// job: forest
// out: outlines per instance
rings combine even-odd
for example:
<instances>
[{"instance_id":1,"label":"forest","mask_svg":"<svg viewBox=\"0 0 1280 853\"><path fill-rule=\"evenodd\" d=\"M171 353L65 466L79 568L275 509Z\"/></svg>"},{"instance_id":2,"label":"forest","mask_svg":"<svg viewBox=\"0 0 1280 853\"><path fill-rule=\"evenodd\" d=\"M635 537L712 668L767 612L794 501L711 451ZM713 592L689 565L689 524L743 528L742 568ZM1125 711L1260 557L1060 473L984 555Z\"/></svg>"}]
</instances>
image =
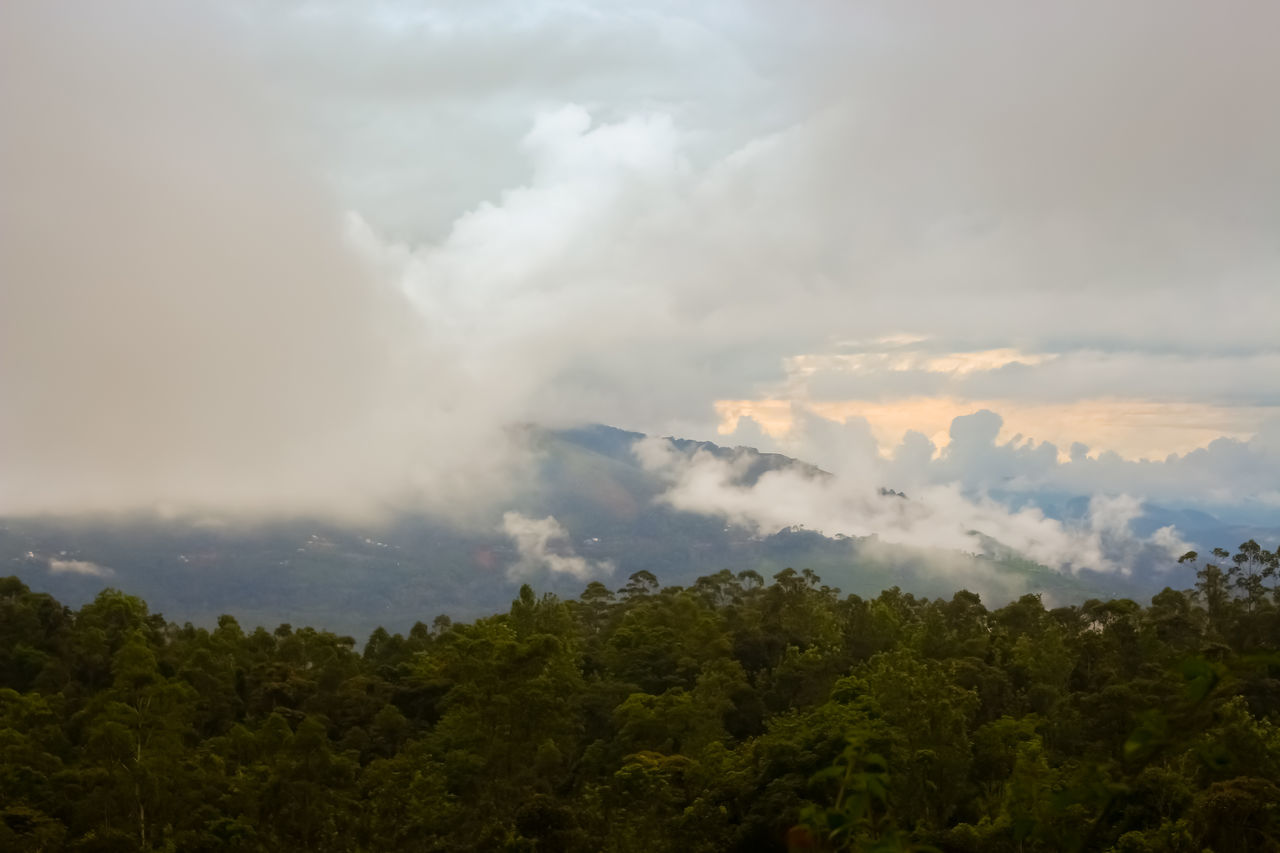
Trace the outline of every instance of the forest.
<instances>
[{"instance_id":1,"label":"forest","mask_svg":"<svg viewBox=\"0 0 1280 853\"><path fill-rule=\"evenodd\" d=\"M970 591L930 600L891 588L872 598L840 594L811 571L717 573L676 588L641 570L616 591L596 581L571 601L523 587L507 611L464 624L439 616L401 635L378 629L365 641L290 624L247 630L228 614L211 629L167 622L140 599L110 588L76 611L12 578L0 581L0 849L8 851L707 851L1213 851L1280 850L1280 601L1276 555L1250 540L1236 551L1183 557L1197 568L1194 590L1165 589L1145 605L1125 598L1054 607L1032 594L992 610Z\"/></svg>"}]
</instances>

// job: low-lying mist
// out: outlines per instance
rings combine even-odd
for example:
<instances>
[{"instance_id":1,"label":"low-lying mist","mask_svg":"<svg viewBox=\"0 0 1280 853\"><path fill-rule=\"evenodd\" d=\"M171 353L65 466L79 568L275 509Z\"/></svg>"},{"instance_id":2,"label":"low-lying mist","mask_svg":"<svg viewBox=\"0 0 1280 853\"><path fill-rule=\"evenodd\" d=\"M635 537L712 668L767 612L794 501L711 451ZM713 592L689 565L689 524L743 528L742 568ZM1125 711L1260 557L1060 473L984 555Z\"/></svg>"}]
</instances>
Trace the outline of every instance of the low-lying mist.
<instances>
[{"instance_id":1,"label":"low-lying mist","mask_svg":"<svg viewBox=\"0 0 1280 853\"><path fill-rule=\"evenodd\" d=\"M1078 524L1050 518L1034 506L1013 509L986 496L966 495L958 484L924 486L906 495L863 477L844 478L793 465L765 472L750 483L743 478L747 455L728 458L702 450L686 454L662 438L638 442L635 452L645 467L665 478L670 485L659 499L680 510L711 515L770 534L799 524L830 536L875 537L884 543L985 554L997 547L1053 568L1125 572L1146 548L1171 559L1189 549L1170 525L1145 538L1135 534L1129 525L1141 514L1141 502L1128 496L1096 496L1090 501L1087 516Z\"/></svg>"}]
</instances>

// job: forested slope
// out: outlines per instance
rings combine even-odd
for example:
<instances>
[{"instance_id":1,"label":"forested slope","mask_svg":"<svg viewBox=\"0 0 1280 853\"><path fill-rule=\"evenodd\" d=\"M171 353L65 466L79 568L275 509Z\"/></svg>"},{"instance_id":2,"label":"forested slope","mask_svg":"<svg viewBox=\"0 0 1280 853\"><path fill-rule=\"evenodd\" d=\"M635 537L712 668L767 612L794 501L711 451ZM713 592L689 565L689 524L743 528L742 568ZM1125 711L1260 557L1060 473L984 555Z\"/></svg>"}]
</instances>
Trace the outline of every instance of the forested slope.
<instances>
[{"instance_id":1,"label":"forested slope","mask_svg":"<svg viewBox=\"0 0 1280 853\"><path fill-rule=\"evenodd\" d=\"M1222 551L1199 568L1196 590L1165 590L1145 606L1125 599L1048 610L1032 595L992 611L970 592L928 601L891 589L871 599L840 595L809 572L783 571L767 584L756 574L722 572L684 588L664 588L642 571L616 593L595 582L575 601L523 590L507 612L465 624L416 624L406 637L376 630L361 650L354 639L287 625L246 631L229 615L213 630L168 624L137 598L110 590L76 612L10 578L0 585L0 850L359 851L731 851L936 849L962 851L1227 851L1276 849L1280 831L1280 658L1275 556L1248 542L1234 558Z\"/></svg>"}]
</instances>

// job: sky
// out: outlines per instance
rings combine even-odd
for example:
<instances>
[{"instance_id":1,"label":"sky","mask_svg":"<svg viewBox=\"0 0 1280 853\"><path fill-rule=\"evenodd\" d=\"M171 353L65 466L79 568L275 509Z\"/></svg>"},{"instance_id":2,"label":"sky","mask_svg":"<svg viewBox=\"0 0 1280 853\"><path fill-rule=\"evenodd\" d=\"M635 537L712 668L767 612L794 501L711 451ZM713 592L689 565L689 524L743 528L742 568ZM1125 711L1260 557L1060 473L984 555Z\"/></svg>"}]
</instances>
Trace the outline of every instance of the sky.
<instances>
[{"instance_id":1,"label":"sky","mask_svg":"<svg viewBox=\"0 0 1280 853\"><path fill-rule=\"evenodd\" d=\"M966 490L968 520L996 486L1090 494L1128 518L1117 497L1219 507L1280 507L1280 143L1278 7L1265 3L771 2L253 2L80 4L18 0L0 6L0 394L0 513L114 511L280 513L323 512L370 517L407 505L452 512L498 503L521 455L508 439L511 425L589 423L780 450L807 458L864 485ZM505 522L513 539L543 544L557 527L518 517Z\"/></svg>"}]
</instances>

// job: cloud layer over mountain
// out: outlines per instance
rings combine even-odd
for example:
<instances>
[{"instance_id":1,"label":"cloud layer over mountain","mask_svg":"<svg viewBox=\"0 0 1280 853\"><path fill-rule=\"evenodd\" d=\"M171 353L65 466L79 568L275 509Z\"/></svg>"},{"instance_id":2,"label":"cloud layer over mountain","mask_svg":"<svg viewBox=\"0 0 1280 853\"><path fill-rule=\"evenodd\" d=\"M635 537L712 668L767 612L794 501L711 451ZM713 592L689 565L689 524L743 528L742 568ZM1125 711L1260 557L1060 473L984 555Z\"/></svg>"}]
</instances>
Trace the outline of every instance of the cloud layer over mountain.
<instances>
[{"instance_id":1,"label":"cloud layer over mountain","mask_svg":"<svg viewBox=\"0 0 1280 853\"><path fill-rule=\"evenodd\" d=\"M13 2L0 11L0 105L11 120L0 150L0 391L0 512L124 509L375 514L389 506L457 507L502 496L513 476L504 429L515 422L608 422L656 433L711 437L728 400L801 413L795 433L771 439L817 459L842 453L849 476L896 487L1023 485L1139 498L1182 493L1273 501L1280 361L1273 325L1280 309L1274 229L1280 196L1280 113L1267 108L1280 68L1272 43L1280 12L1260 4L1086 3L1060 9L992 0L981 7L885 3L606 5L507 1L440 7L322 3L78 6ZM896 450L868 434L860 413L914 400L954 400L963 412L991 406L1041 440L1052 426L1059 449L996 438L989 418L959 422L945 451L923 425ZM1148 440L1129 426L1122 459L1106 455L1106 432L1050 413L1122 412L1144 406L1163 431ZM1096 443L1090 456L1070 449L1078 438Z\"/></svg>"},{"instance_id":2,"label":"cloud layer over mountain","mask_svg":"<svg viewBox=\"0 0 1280 853\"><path fill-rule=\"evenodd\" d=\"M921 485L908 496L876 487L869 478L817 475L794 466L767 472L751 483L744 482L743 457L728 460L700 450L689 457L661 438L638 443L636 453L646 467L670 481L661 499L679 510L722 517L729 523L751 527L767 535L797 525L814 528L829 536L876 537L885 543L986 554L996 544L1052 568L1125 572L1147 550L1167 562L1190 549L1173 526L1162 527L1146 538L1135 535L1130 524L1141 515L1141 501L1126 495L1093 497L1083 520L1071 522L1050 518L1034 505L1014 510L984 494L966 494L959 483Z\"/></svg>"}]
</instances>

